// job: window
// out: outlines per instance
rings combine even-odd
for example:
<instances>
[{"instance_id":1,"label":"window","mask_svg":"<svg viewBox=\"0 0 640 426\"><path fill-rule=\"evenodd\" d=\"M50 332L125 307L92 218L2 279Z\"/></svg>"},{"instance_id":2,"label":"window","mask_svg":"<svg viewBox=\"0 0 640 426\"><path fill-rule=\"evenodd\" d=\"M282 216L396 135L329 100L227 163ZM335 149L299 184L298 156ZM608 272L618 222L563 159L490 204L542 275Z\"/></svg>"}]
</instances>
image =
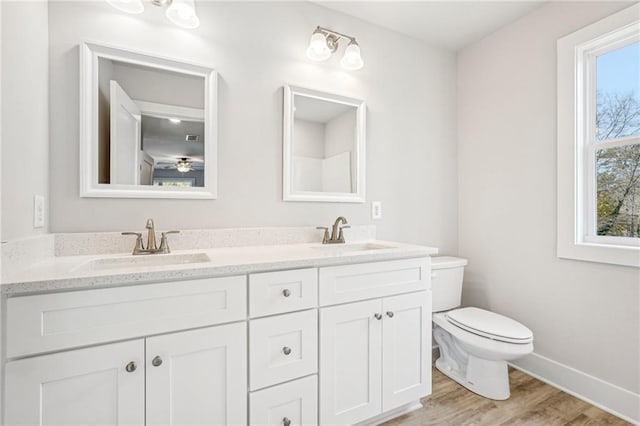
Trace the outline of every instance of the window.
<instances>
[{"instance_id":1,"label":"window","mask_svg":"<svg viewBox=\"0 0 640 426\"><path fill-rule=\"evenodd\" d=\"M636 5L558 40L558 253L559 257L640 267L640 5Z\"/></svg>"}]
</instances>

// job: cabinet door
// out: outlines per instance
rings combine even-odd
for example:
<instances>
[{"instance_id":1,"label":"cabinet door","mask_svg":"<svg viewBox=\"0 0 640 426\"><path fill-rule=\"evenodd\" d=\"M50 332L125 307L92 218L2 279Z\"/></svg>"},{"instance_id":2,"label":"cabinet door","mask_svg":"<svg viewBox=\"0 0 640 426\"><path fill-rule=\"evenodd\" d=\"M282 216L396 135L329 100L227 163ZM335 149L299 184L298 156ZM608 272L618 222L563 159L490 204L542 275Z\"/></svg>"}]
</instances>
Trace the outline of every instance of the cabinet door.
<instances>
[{"instance_id":1,"label":"cabinet door","mask_svg":"<svg viewBox=\"0 0 640 426\"><path fill-rule=\"evenodd\" d=\"M246 322L194 330L153 337L146 339L147 373L146 377L147 425L230 425L247 424L247 341Z\"/></svg>"},{"instance_id":2,"label":"cabinet door","mask_svg":"<svg viewBox=\"0 0 640 426\"><path fill-rule=\"evenodd\" d=\"M144 340L136 340L85 349L81 349L10 362L6 364L5 425L143 425L145 412L144 399Z\"/></svg>"},{"instance_id":3,"label":"cabinet door","mask_svg":"<svg viewBox=\"0 0 640 426\"><path fill-rule=\"evenodd\" d=\"M383 368L383 412L417 400L431 393L431 292L427 291L387 298L383 299L383 341L382 346Z\"/></svg>"},{"instance_id":4,"label":"cabinet door","mask_svg":"<svg viewBox=\"0 0 640 426\"><path fill-rule=\"evenodd\" d=\"M382 357L381 347L382 327L382 300L374 300L321 309L320 316L320 425L334 425L353 424L381 413L382 405L381 395ZM376 313L381 319L377 320Z\"/></svg>"}]
</instances>

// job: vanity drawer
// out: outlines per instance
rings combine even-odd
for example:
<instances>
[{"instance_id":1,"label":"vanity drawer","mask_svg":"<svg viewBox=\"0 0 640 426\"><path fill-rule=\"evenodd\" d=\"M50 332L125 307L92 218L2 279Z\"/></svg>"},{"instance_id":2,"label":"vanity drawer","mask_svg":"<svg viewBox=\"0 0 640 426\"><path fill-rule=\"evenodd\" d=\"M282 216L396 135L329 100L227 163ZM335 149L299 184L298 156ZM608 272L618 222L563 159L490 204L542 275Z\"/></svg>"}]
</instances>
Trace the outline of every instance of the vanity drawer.
<instances>
[{"instance_id":1,"label":"vanity drawer","mask_svg":"<svg viewBox=\"0 0 640 426\"><path fill-rule=\"evenodd\" d=\"M255 390L317 372L318 357L317 348L318 329L316 309L302 312L282 315L250 321L249 355L250 359L250 390Z\"/></svg>"},{"instance_id":2,"label":"vanity drawer","mask_svg":"<svg viewBox=\"0 0 640 426\"><path fill-rule=\"evenodd\" d=\"M317 383L317 375L307 377L259 391L250 394L250 426L281 426L285 424L292 426L312 426L318 424Z\"/></svg>"},{"instance_id":3,"label":"vanity drawer","mask_svg":"<svg viewBox=\"0 0 640 426\"><path fill-rule=\"evenodd\" d=\"M7 303L7 357L14 357L149 335L246 319L246 276L235 276L122 287L8 298Z\"/></svg>"},{"instance_id":4,"label":"vanity drawer","mask_svg":"<svg viewBox=\"0 0 640 426\"><path fill-rule=\"evenodd\" d=\"M382 297L416 291L430 289L430 257L422 258L408 259L320 268L319 273L319 301L321 306Z\"/></svg>"},{"instance_id":5,"label":"vanity drawer","mask_svg":"<svg viewBox=\"0 0 640 426\"><path fill-rule=\"evenodd\" d=\"M249 295L250 299L249 308L251 318L312 308L317 306L317 269L313 268L253 274L249 275Z\"/></svg>"}]
</instances>

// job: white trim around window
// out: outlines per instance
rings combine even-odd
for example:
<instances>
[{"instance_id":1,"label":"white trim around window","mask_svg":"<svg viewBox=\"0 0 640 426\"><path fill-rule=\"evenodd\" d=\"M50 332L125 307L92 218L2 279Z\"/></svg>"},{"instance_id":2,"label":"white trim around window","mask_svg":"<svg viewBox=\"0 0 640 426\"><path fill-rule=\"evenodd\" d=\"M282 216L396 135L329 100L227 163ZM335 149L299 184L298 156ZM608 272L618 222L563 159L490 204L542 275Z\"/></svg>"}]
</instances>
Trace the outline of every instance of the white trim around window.
<instances>
[{"instance_id":1,"label":"white trim around window","mask_svg":"<svg viewBox=\"0 0 640 426\"><path fill-rule=\"evenodd\" d=\"M640 39L640 4L636 4L558 40L557 125L557 257L629 266L640 267L640 244L635 238L595 236L595 149L633 144L638 142L636 137L594 143L595 133L595 57Z\"/></svg>"}]
</instances>

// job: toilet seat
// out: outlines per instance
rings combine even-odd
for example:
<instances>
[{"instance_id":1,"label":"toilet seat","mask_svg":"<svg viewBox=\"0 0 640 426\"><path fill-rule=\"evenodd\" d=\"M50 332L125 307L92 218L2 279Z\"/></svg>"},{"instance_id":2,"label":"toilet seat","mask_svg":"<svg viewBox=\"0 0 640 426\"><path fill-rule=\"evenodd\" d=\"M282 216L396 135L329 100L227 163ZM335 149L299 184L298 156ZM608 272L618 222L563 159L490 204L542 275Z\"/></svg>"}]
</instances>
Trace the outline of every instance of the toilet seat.
<instances>
[{"instance_id":1,"label":"toilet seat","mask_svg":"<svg viewBox=\"0 0 640 426\"><path fill-rule=\"evenodd\" d=\"M533 333L526 327L517 321L501 315L475 307L467 307L446 312L445 316L448 322L457 327L477 335L491 339L507 343L522 344L527 344L533 342Z\"/></svg>"}]
</instances>

